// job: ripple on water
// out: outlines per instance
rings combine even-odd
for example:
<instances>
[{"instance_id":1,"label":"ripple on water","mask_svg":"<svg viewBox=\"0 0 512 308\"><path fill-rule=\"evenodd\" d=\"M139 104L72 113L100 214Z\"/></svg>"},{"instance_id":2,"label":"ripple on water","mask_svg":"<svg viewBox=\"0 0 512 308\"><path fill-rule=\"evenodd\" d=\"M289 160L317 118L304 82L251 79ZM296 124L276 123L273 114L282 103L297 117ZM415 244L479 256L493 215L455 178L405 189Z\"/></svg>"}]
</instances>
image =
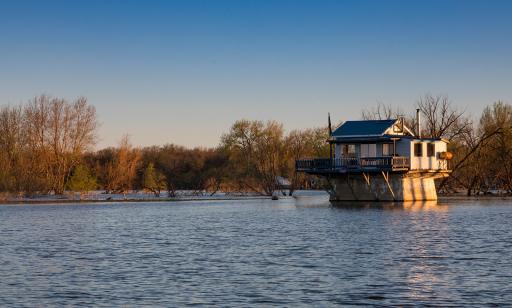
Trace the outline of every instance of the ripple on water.
<instances>
[{"instance_id":1,"label":"ripple on water","mask_svg":"<svg viewBox=\"0 0 512 308\"><path fill-rule=\"evenodd\" d=\"M194 305L253 306L409 305L461 306L468 305L502 306L511 303L512 256L512 207L504 203L484 203L474 202L425 207L399 206L332 207L325 205L294 204L287 201L254 201L133 204L8 206L0 206L0 306L171 306Z\"/></svg>"}]
</instances>

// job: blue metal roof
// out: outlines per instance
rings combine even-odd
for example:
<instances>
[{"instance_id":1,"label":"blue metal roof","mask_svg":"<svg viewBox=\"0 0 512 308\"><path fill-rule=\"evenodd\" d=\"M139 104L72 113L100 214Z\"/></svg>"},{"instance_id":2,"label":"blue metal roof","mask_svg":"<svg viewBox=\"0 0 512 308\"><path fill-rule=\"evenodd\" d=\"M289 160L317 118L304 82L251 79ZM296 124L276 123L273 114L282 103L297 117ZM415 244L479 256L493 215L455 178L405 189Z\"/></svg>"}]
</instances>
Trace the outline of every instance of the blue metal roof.
<instances>
[{"instance_id":1,"label":"blue metal roof","mask_svg":"<svg viewBox=\"0 0 512 308\"><path fill-rule=\"evenodd\" d=\"M356 136L383 135L386 130L394 124L398 120L394 119L388 120L373 120L351 121L347 121L335 130L332 134L333 137L343 137Z\"/></svg>"}]
</instances>

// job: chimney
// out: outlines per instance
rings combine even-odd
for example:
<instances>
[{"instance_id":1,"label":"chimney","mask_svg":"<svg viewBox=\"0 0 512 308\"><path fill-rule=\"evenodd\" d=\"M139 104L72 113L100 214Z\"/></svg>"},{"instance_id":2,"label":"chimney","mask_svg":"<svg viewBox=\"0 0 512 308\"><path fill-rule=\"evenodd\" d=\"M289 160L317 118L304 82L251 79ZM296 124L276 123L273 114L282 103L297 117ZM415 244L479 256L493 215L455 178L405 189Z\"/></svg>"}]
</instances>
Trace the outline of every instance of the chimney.
<instances>
[{"instance_id":1,"label":"chimney","mask_svg":"<svg viewBox=\"0 0 512 308\"><path fill-rule=\"evenodd\" d=\"M420 138L421 138L421 124L420 109L416 109L416 114L417 130L417 137Z\"/></svg>"}]
</instances>

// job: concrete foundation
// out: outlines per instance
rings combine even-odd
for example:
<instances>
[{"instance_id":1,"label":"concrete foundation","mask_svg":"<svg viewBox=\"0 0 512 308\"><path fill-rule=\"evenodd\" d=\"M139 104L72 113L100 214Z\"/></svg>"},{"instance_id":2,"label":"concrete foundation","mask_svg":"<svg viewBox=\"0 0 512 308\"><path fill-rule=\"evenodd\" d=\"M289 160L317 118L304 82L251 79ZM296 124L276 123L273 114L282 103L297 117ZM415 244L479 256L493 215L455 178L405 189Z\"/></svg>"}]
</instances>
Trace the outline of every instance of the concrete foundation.
<instances>
[{"instance_id":1,"label":"concrete foundation","mask_svg":"<svg viewBox=\"0 0 512 308\"><path fill-rule=\"evenodd\" d=\"M437 200L437 194L434 179L445 175L424 173L420 174L416 173L412 174L408 173L355 173L342 175L330 176L329 181L331 185L330 198L331 201L420 201L432 201Z\"/></svg>"}]
</instances>

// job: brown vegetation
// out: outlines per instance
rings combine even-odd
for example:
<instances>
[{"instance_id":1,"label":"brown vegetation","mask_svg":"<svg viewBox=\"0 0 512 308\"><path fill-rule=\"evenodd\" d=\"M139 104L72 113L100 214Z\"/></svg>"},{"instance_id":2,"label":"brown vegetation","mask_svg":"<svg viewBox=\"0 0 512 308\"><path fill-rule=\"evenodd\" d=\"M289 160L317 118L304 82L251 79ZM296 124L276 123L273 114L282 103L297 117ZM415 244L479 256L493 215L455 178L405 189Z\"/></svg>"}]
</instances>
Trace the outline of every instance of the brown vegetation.
<instances>
[{"instance_id":1,"label":"brown vegetation","mask_svg":"<svg viewBox=\"0 0 512 308\"><path fill-rule=\"evenodd\" d=\"M66 181L82 158L85 151L90 150L95 143L97 122L95 108L87 104L87 99L79 98L72 102L43 95L32 99L28 104L19 106L5 106L0 109L0 190L31 193L36 192L46 193L52 191L58 194L63 193L66 185Z\"/></svg>"},{"instance_id":2,"label":"brown vegetation","mask_svg":"<svg viewBox=\"0 0 512 308\"><path fill-rule=\"evenodd\" d=\"M145 189L158 196L163 189L173 197L178 190L191 190L195 192L255 192L267 195L280 188L276 178L283 177L291 181L288 190L291 194L295 189L319 188L324 185L321 180L295 171L295 161L304 157L329 157L328 131L326 127L291 131L286 133L282 124L274 121L269 122L242 120L235 122L216 148L187 148L171 144L141 148L131 146L128 137L123 137L118 146L94 151L98 123L95 108L87 103L86 98L79 98L73 101L41 95L20 106L5 106L0 108L0 193L29 194L64 193L66 189L81 192L96 188L111 192L122 193L136 189ZM500 101L486 108L478 121L474 121L462 110L455 107L447 97L427 95L418 100L417 105L422 115L422 136L450 140L450 151L456 155L451 163L452 175L437 183L442 191L451 192L463 189L469 194L487 193L494 190L512 194L512 106ZM376 108L363 111L363 119L379 119L404 117L405 122L413 131L417 128L415 115L404 116L398 109L380 103Z\"/></svg>"}]
</instances>

